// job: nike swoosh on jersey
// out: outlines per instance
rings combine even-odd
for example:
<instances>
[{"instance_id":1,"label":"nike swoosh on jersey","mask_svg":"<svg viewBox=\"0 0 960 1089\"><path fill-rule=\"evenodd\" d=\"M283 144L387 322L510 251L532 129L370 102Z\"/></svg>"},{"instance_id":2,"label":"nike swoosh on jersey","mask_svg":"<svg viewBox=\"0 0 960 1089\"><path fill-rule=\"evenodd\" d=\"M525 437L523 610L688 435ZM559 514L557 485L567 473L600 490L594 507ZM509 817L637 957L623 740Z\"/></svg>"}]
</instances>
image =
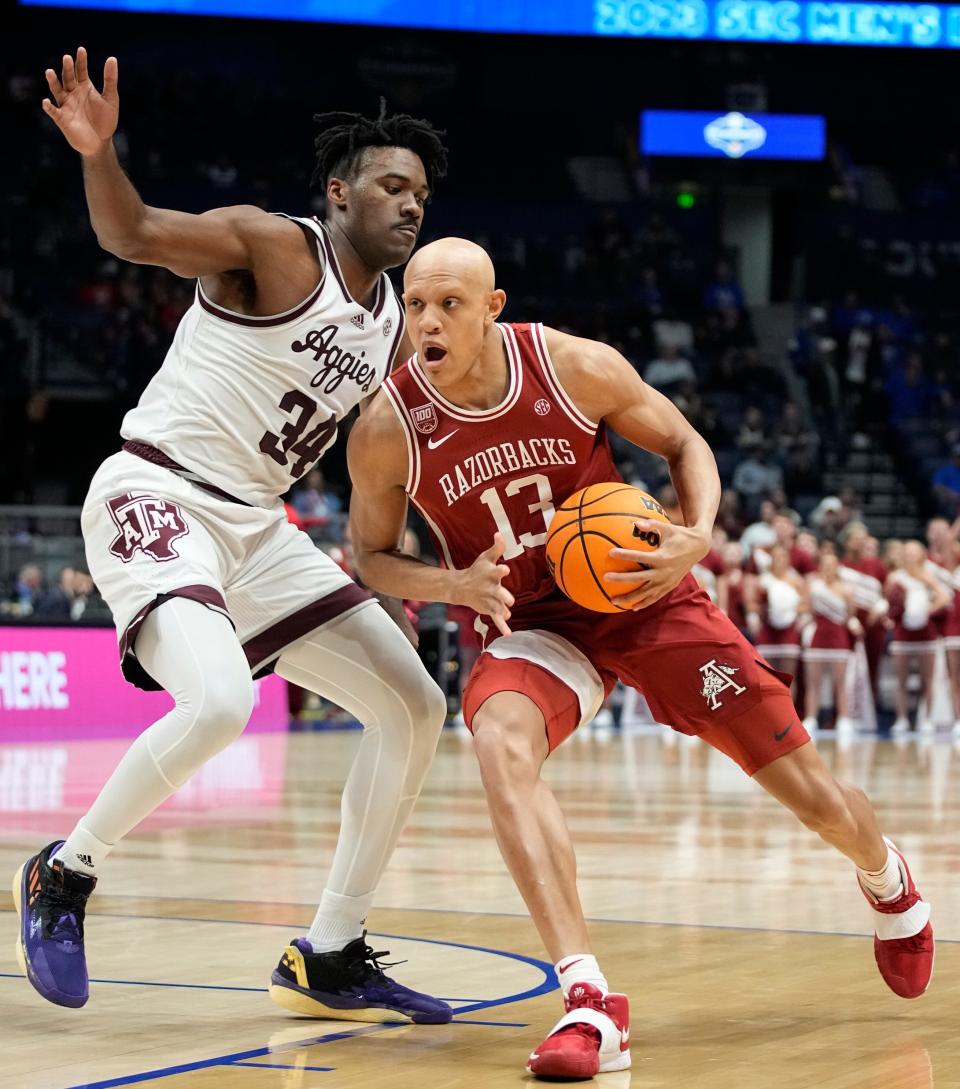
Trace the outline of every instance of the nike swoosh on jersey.
<instances>
[{"instance_id":1,"label":"nike swoosh on jersey","mask_svg":"<svg viewBox=\"0 0 960 1089\"><path fill-rule=\"evenodd\" d=\"M432 438L428 439L428 449L433 450L440 446L450 438L458 433L459 429L455 429L439 439L435 440Z\"/></svg>"}]
</instances>

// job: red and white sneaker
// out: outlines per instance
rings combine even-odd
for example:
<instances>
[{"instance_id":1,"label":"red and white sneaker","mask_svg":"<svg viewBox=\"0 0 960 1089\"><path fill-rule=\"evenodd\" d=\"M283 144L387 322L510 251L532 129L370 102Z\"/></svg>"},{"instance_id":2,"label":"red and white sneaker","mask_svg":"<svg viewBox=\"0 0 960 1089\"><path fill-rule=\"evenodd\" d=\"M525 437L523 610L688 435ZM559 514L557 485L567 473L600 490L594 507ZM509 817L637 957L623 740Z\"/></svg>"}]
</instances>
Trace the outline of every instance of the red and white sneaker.
<instances>
[{"instance_id":1,"label":"red and white sneaker","mask_svg":"<svg viewBox=\"0 0 960 1089\"><path fill-rule=\"evenodd\" d=\"M896 900L882 902L861 885L861 889L878 916L876 920L874 947L876 961L881 975L889 987L898 995L905 998L917 998L927 990L933 973L935 946L930 920L931 906L921 898L902 854L890 840L883 838L898 859L904 892Z\"/></svg>"},{"instance_id":2,"label":"red and white sneaker","mask_svg":"<svg viewBox=\"0 0 960 1089\"><path fill-rule=\"evenodd\" d=\"M543 1042L529 1057L526 1069L536 1077L576 1079L588 1079L599 1073L628 1069L631 1064L630 1050L629 1005L626 994L604 993L590 983L576 983L565 1000L566 1013Z\"/></svg>"}]
</instances>

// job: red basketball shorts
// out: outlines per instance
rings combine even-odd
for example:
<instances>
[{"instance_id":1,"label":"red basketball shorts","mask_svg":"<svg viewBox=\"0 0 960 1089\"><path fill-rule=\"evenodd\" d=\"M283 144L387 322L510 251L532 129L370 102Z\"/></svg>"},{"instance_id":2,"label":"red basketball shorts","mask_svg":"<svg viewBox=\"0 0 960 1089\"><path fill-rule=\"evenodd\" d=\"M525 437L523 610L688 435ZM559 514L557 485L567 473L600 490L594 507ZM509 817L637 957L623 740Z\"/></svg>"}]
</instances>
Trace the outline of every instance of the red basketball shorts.
<instances>
[{"instance_id":1,"label":"red basketball shorts","mask_svg":"<svg viewBox=\"0 0 960 1089\"><path fill-rule=\"evenodd\" d=\"M788 687L790 677L771 668L690 577L668 596L642 612L603 614L582 609L558 593L516 610L511 619L513 635L490 640L473 670L464 695L464 717L469 727L485 702L498 692L513 691L527 695L543 715L550 751L595 714L617 679L643 693L655 718L682 733L696 735L737 762L749 776L810 740L795 711Z\"/></svg>"}]
</instances>

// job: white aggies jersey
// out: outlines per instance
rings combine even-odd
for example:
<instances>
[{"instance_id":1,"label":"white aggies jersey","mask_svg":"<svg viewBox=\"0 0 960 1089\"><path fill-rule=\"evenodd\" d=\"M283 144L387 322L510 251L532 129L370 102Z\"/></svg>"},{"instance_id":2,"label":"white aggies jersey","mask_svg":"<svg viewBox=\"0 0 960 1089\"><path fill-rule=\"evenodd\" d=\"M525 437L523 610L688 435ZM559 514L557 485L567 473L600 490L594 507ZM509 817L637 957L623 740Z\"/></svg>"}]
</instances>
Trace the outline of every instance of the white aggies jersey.
<instances>
[{"instance_id":1,"label":"white aggies jersey","mask_svg":"<svg viewBox=\"0 0 960 1089\"><path fill-rule=\"evenodd\" d=\"M291 218L316 235L322 273L316 289L296 308L275 316L253 317L228 311L206 298L198 280L196 299L181 320L163 364L144 391L137 406L126 414L120 431L124 439L148 444L203 480L252 505L271 507L320 457L336 438L338 424L360 400L376 391L388 373L403 331L403 311L387 276L382 273L370 311L351 299L326 227L316 219Z\"/></svg>"}]
</instances>

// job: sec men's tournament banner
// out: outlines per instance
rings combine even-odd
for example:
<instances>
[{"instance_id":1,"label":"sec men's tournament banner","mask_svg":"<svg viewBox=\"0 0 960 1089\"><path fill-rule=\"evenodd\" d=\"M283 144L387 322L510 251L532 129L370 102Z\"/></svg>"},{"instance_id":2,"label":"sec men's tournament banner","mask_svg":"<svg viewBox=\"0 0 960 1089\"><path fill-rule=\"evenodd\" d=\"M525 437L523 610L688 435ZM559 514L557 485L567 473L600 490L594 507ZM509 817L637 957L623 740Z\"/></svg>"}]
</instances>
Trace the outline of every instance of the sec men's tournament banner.
<instances>
[{"instance_id":1,"label":"sec men's tournament banner","mask_svg":"<svg viewBox=\"0 0 960 1089\"><path fill-rule=\"evenodd\" d=\"M716 40L932 48L960 48L960 5L904 3L829 2L814 0L550 0L418 0L417 4L401 0L236 0L19 0L25 6L119 10L140 12L209 15L489 32L589 35L662 39Z\"/></svg>"}]
</instances>

